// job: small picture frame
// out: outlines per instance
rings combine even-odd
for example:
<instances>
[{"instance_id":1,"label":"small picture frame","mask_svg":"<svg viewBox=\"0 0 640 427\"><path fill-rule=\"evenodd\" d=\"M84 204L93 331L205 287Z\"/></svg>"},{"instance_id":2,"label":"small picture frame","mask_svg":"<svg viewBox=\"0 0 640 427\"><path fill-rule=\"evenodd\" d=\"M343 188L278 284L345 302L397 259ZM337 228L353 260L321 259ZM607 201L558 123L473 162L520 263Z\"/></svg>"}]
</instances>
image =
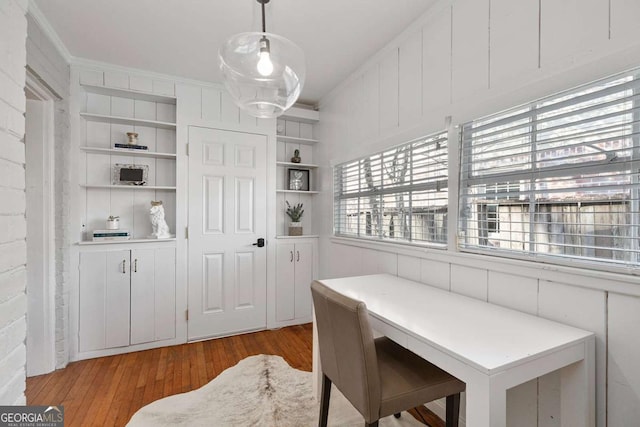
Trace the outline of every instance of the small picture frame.
<instances>
[{"instance_id":1,"label":"small picture frame","mask_svg":"<svg viewBox=\"0 0 640 427\"><path fill-rule=\"evenodd\" d=\"M309 170L303 169L288 169L288 185L287 190L304 191L310 191L310 175Z\"/></svg>"}]
</instances>

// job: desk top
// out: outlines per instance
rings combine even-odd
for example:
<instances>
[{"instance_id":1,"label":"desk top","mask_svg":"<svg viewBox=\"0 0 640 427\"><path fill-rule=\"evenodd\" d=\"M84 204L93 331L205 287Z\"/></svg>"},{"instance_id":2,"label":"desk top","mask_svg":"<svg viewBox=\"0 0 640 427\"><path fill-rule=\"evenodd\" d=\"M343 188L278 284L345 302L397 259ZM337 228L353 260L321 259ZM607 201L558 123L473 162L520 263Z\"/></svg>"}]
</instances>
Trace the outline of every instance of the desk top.
<instances>
[{"instance_id":1,"label":"desk top","mask_svg":"<svg viewBox=\"0 0 640 427\"><path fill-rule=\"evenodd\" d=\"M499 306L420 283L385 274L321 280L323 284L347 296L365 302L370 314L469 365L487 374L493 374L560 349L591 338L593 333L521 312Z\"/></svg>"}]
</instances>

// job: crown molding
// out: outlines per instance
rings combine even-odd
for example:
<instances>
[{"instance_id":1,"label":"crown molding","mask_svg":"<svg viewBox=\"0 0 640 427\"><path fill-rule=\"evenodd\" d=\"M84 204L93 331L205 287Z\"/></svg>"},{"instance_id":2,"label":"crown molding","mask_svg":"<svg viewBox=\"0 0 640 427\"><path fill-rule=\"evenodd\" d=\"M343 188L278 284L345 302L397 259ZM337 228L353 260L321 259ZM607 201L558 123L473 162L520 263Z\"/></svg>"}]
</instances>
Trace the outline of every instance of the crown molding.
<instances>
[{"instance_id":1,"label":"crown molding","mask_svg":"<svg viewBox=\"0 0 640 427\"><path fill-rule=\"evenodd\" d=\"M71 63L73 57L54 29L37 5L34 0L30 0L28 4L28 9L27 14L33 18L40 27L41 30L49 40L50 40L61 55L68 63Z\"/></svg>"}]
</instances>

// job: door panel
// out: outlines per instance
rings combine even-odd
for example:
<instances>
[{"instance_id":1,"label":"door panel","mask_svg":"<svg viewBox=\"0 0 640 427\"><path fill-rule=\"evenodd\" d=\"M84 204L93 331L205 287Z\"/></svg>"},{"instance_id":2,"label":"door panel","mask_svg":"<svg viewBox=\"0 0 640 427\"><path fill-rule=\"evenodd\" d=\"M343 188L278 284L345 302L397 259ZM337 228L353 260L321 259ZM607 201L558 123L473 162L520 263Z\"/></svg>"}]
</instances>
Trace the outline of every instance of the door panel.
<instances>
[{"instance_id":1,"label":"door panel","mask_svg":"<svg viewBox=\"0 0 640 427\"><path fill-rule=\"evenodd\" d=\"M266 247L260 248L251 245L266 235L266 161L267 137L261 135L190 126L189 131L189 206L189 312L188 335L190 340L219 336L266 327Z\"/></svg>"},{"instance_id":2,"label":"door panel","mask_svg":"<svg viewBox=\"0 0 640 427\"><path fill-rule=\"evenodd\" d=\"M176 316L176 311L175 304L176 298L175 291L176 277L175 273L176 259L176 252L175 248L155 249L155 269L156 273L155 280L155 319L154 323L155 333L154 339L159 340L175 338Z\"/></svg>"},{"instance_id":3,"label":"door panel","mask_svg":"<svg viewBox=\"0 0 640 427\"><path fill-rule=\"evenodd\" d=\"M297 243L295 246L295 318L311 317L311 306L312 304L310 286L313 279L313 243Z\"/></svg>"},{"instance_id":4,"label":"door panel","mask_svg":"<svg viewBox=\"0 0 640 427\"><path fill-rule=\"evenodd\" d=\"M131 345L159 340L175 338L175 249L171 248L157 249L133 250L131 254L132 261L131 274Z\"/></svg>"},{"instance_id":5,"label":"door panel","mask_svg":"<svg viewBox=\"0 0 640 427\"><path fill-rule=\"evenodd\" d=\"M153 249L131 250L131 344L136 344L153 341L155 334L155 291L154 286L155 278L155 258Z\"/></svg>"},{"instance_id":6,"label":"door panel","mask_svg":"<svg viewBox=\"0 0 640 427\"><path fill-rule=\"evenodd\" d=\"M294 248L294 244L288 244L278 243L276 256L277 260L277 268L276 299L276 321L283 321L292 320L295 316L295 305L294 301L295 291L294 263L295 259Z\"/></svg>"},{"instance_id":7,"label":"door panel","mask_svg":"<svg viewBox=\"0 0 640 427\"><path fill-rule=\"evenodd\" d=\"M129 251L120 251L116 252L107 252L107 277L105 293L105 305L106 309L105 318L105 348L125 346L129 345L129 336L130 320L129 315L130 293L130 255Z\"/></svg>"},{"instance_id":8,"label":"door panel","mask_svg":"<svg viewBox=\"0 0 640 427\"><path fill-rule=\"evenodd\" d=\"M105 299L104 292L106 288L106 253L102 252L97 252L93 253L80 253L80 278L79 295L80 299L79 308L79 347L81 352L100 349L104 348L105 342Z\"/></svg>"},{"instance_id":9,"label":"door panel","mask_svg":"<svg viewBox=\"0 0 640 427\"><path fill-rule=\"evenodd\" d=\"M129 250L121 251L80 253L80 318L79 347L81 352L129 345L129 302L130 294L129 281L130 255Z\"/></svg>"}]
</instances>

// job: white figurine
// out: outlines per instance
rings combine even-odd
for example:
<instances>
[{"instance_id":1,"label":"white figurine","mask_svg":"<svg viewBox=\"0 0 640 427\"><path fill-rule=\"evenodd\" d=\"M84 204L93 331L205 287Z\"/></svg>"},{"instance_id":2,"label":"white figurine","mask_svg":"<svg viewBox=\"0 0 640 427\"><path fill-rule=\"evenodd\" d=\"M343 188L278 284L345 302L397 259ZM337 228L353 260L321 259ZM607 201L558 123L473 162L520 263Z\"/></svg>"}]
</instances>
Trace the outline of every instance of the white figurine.
<instances>
[{"instance_id":1,"label":"white figurine","mask_svg":"<svg viewBox=\"0 0 640 427\"><path fill-rule=\"evenodd\" d=\"M172 237L168 226L165 219L164 209L162 201L151 201L150 216L152 227L152 232L151 237L159 239Z\"/></svg>"}]
</instances>

